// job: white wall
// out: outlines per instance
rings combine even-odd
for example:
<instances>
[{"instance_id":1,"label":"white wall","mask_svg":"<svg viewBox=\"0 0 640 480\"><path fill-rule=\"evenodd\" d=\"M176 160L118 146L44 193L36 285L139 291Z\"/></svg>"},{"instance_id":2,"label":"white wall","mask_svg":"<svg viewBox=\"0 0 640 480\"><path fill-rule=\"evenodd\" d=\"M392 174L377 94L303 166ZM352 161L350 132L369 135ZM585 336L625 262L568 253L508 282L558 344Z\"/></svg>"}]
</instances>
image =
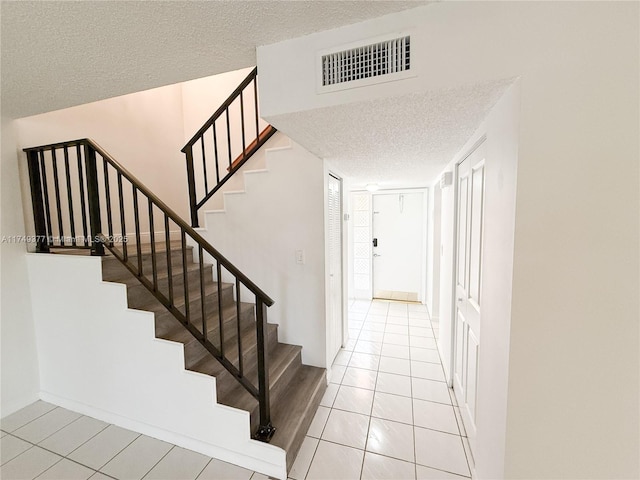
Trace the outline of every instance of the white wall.
<instances>
[{"instance_id":1,"label":"white wall","mask_svg":"<svg viewBox=\"0 0 640 480\"><path fill-rule=\"evenodd\" d=\"M40 368L40 395L42 399L84 414L127 428L282 479L286 478L285 452L280 448L250 439L250 425L248 412L216 404L215 378L184 370L184 345L155 338L153 313L127 309L126 286L102 281L101 260L97 257L29 254L27 258L30 280ZM52 278L60 278L60 271L65 271L64 281L51 282Z\"/></svg>"},{"instance_id":2,"label":"white wall","mask_svg":"<svg viewBox=\"0 0 640 480\"><path fill-rule=\"evenodd\" d=\"M87 137L93 139L164 201L170 207L184 218L188 218L188 199L184 156L180 151L184 143L181 85L172 85L39 115L18 120L19 147L24 148Z\"/></svg>"},{"instance_id":3,"label":"white wall","mask_svg":"<svg viewBox=\"0 0 640 480\"><path fill-rule=\"evenodd\" d=\"M303 345L302 356L304 364L326 367L325 267L324 222L324 163L298 145L270 150L266 144L267 171L244 173L246 193L225 194L225 211L207 212L201 234L275 301L274 305L268 309L269 322L279 324L279 338L283 343ZM304 250L305 265L296 264L295 250ZM273 137L274 142L283 135L279 133Z\"/></svg>"},{"instance_id":4,"label":"white wall","mask_svg":"<svg viewBox=\"0 0 640 480\"><path fill-rule=\"evenodd\" d=\"M11 243L3 240L0 244L0 265L1 365L1 385L0 416L4 417L38 399L39 385L38 358L37 353L25 256L27 251L25 243ZM14 122L2 117L2 144L0 178L1 190L0 236L25 235L20 186L19 181L18 152Z\"/></svg>"}]
</instances>

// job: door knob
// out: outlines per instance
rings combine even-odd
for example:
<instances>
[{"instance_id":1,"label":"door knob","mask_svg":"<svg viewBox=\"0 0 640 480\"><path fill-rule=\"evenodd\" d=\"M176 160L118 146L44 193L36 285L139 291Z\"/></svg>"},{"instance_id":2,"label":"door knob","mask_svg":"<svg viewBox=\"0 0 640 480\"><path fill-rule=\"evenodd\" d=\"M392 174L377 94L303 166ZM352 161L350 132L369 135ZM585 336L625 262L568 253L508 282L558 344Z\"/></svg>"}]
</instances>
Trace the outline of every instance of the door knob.
<instances>
[{"instance_id":1,"label":"door knob","mask_svg":"<svg viewBox=\"0 0 640 480\"><path fill-rule=\"evenodd\" d=\"M379 254L375 253L374 252L373 257L379 257L383 255Z\"/></svg>"},{"instance_id":2,"label":"door knob","mask_svg":"<svg viewBox=\"0 0 640 480\"><path fill-rule=\"evenodd\" d=\"M462 302L463 301L463 297L458 297L457 300L458 302Z\"/></svg>"}]
</instances>

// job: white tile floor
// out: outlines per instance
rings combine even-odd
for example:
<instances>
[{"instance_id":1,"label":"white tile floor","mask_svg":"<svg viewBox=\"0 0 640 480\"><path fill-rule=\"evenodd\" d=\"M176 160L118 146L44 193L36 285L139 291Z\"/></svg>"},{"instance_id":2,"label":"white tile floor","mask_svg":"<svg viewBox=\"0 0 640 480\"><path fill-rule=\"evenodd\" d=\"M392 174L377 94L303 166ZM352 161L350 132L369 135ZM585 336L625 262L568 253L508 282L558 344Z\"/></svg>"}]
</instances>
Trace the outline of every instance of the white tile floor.
<instances>
[{"instance_id":1,"label":"white tile floor","mask_svg":"<svg viewBox=\"0 0 640 480\"><path fill-rule=\"evenodd\" d=\"M172 445L168 443L84 416L44 402L39 401L5 418L0 424L1 435L0 444L0 479L9 480L36 479L40 480L127 479L170 480L267 480L266 476Z\"/></svg>"},{"instance_id":2,"label":"white tile floor","mask_svg":"<svg viewBox=\"0 0 640 480\"><path fill-rule=\"evenodd\" d=\"M434 338L439 327L428 319L426 308L422 305L374 300L351 302L349 313L350 342L336 357L332 378L289 476L295 480L410 480L461 479L470 476L468 444L453 393L447 388ZM2 420L0 424L0 478L7 480L30 479L71 480L90 479L237 480L263 480L267 477L134 432L39 401Z\"/></svg>"},{"instance_id":3,"label":"white tile floor","mask_svg":"<svg viewBox=\"0 0 640 480\"><path fill-rule=\"evenodd\" d=\"M350 339L347 346L337 355L333 368L333 376L289 476L296 480L327 480L350 479L375 480L411 480L462 479L470 476L468 444L453 393L447 386L435 341L439 326L429 320L425 305L376 300L351 302L349 310Z\"/></svg>"}]
</instances>

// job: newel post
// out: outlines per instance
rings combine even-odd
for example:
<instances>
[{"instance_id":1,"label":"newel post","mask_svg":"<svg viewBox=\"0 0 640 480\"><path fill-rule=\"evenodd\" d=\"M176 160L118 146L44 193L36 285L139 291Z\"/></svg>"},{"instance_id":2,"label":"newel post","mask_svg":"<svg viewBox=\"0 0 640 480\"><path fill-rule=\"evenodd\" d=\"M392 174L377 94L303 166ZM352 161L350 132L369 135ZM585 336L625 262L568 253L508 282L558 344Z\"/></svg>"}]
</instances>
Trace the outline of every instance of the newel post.
<instances>
[{"instance_id":1,"label":"newel post","mask_svg":"<svg viewBox=\"0 0 640 480\"><path fill-rule=\"evenodd\" d=\"M87 183L87 191L89 211L91 235L91 255L98 256L105 256L104 245L99 239L98 235L103 233L101 230L101 221L100 202L98 184L98 178L96 162L96 151L88 142L84 144L86 177Z\"/></svg>"},{"instance_id":2,"label":"newel post","mask_svg":"<svg viewBox=\"0 0 640 480\"><path fill-rule=\"evenodd\" d=\"M36 252L41 253L49 253L49 244L47 238L46 222L44 204L44 200L42 188L40 167L38 161L38 152L35 150L28 150L27 155L28 167L30 183L36 240Z\"/></svg>"}]
</instances>

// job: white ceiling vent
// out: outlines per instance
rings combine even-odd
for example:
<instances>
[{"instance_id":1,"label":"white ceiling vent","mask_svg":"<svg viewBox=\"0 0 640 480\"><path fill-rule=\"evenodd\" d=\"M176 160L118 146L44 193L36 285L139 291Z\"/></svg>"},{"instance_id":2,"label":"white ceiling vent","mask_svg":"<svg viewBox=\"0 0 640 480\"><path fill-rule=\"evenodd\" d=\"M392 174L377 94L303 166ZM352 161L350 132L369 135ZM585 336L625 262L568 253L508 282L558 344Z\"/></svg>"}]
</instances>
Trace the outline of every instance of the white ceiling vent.
<instances>
[{"instance_id":1,"label":"white ceiling vent","mask_svg":"<svg viewBox=\"0 0 640 480\"><path fill-rule=\"evenodd\" d=\"M410 35L403 35L354 46L343 47L319 54L320 68L318 86L319 92L332 91L390 81L413 76L411 70L411 48Z\"/></svg>"}]
</instances>

